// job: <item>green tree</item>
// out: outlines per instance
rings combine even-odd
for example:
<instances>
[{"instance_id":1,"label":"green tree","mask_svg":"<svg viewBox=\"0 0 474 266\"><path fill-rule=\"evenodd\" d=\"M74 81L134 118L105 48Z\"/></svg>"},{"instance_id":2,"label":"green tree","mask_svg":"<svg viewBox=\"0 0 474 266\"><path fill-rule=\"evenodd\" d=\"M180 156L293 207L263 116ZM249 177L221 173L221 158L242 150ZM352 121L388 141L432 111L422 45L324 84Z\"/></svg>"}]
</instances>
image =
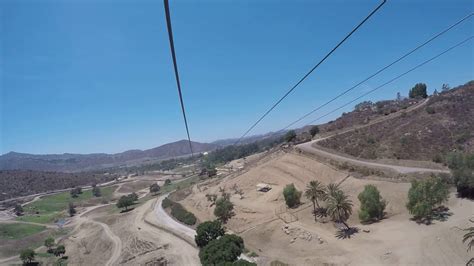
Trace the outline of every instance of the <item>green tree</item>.
<instances>
[{"instance_id":1,"label":"green tree","mask_svg":"<svg viewBox=\"0 0 474 266\"><path fill-rule=\"evenodd\" d=\"M216 206L214 210L214 215L219 218L218 219L224 223L228 223L227 222L231 217L235 215L234 211L233 210L234 206L232 202L230 201L229 197L220 197L216 202Z\"/></svg>"},{"instance_id":2,"label":"green tree","mask_svg":"<svg viewBox=\"0 0 474 266\"><path fill-rule=\"evenodd\" d=\"M409 96L410 98L414 98L418 97L427 98L427 88L426 84L422 83L417 83L409 92Z\"/></svg>"},{"instance_id":3,"label":"green tree","mask_svg":"<svg viewBox=\"0 0 474 266\"><path fill-rule=\"evenodd\" d=\"M36 255L35 251L33 249L29 249L29 248L21 251L20 256L21 261L22 259L23 264L30 264L34 259Z\"/></svg>"},{"instance_id":4,"label":"green tree","mask_svg":"<svg viewBox=\"0 0 474 266\"><path fill-rule=\"evenodd\" d=\"M380 193L376 186L370 184L365 186L363 191L358 195L358 198L361 203L359 214L359 219L363 222L367 222L371 220L379 220L383 218L386 205L386 201L380 196Z\"/></svg>"},{"instance_id":5,"label":"green tree","mask_svg":"<svg viewBox=\"0 0 474 266\"><path fill-rule=\"evenodd\" d=\"M408 192L408 201L406 207L416 220L430 219L434 208L438 205L448 200L449 194L448 188L445 182L443 182L440 178L432 176L431 178L419 181L420 180L413 180L411 183L411 187Z\"/></svg>"},{"instance_id":6,"label":"green tree","mask_svg":"<svg viewBox=\"0 0 474 266\"><path fill-rule=\"evenodd\" d=\"M115 205L119 208L124 208L124 211L127 211L129 206L131 206L133 203L133 201L131 197L127 196L122 196Z\"/></svg>"},{"instance_id":7,"label":"green tree","mask_svg":"<svg viewBox=\"0 0 474 266\"><path fill-rule=\"evenodd\" d=\"M97 197L101 197L101 190L95 183L92 187L92 192L93 196Z\"/></svg>"},{"instance_id":8,"label":"green tree","mask_svg":"<svg viewBox=\"0 0 474 266\"><path fill-rule=\"evenodd\" d=\"M327 185L327 195L329 196L333 196L336 192L340 191L339 186L340 185L333 183L331 183Z\"/></svg>"},{"instance_id":9,"label":"green tree","mask_svg":"<svg viewBox=\"0 0 474 266\"><path fill-rule=\"evenodd\" d=\"M463 230L466 231L466 232L463 237L463 243L467 243L468 247L468 251L470 251L474 245L474 226L472 226ZM474 220L470 220L471 223L474 223Z\"/></svg>"},{"instance_id":10,"label":"green tree","mask_svg":"<svg viewBox=\"0 0 474 266\"><path fill-rule=\"evenodd\" d=\"M452 153L447 156L447 162L452 174L454 183L457 189L458 194L460 197L464 197L474 199L474 153L467 154L457 153Z\"/></svg>"},{"instance_id":11,"label":"green tree","mask_svg":"<svg viewBox=\"0 0 474 266\"><path fill-rule=\"evenodd\" d=\"M315 125L316 126L314 126L310 129L310 133L312 137L313 137L320 132L320 131L319 127Z\"/></svg>"},{"instance_id":12,"label":"green tree","mask_svg":"<svg viewBox=\"0 0 474 266\"><path fill-rule=\"evenodd\" d=\"M149 187L150 193L153 193L155 196L160 190L160 186L156 183L152 183L154 184L150 185L150 189Z\"/></svg>"},{"instance_id":13,"label":"green tree","mask_svg":"<svg viewBox=\"0 0 474 266\"><path fill-rule=\"evenodd\" d=\"M136 201L138 200L138 195L134 192L126 196L131 200L132 204Z\"/></svg>"},{"instance_id":14,"label":"green tree","mask_svg":"<svg viewBox=\"0 0 474 266\"><path fill-rule=\"evenodd\" d=\"M76 210L74 205L71 201L70 203L69 201L68 212L70 216L71 217L75 215L77 211Z\"/></svg>"},{"instance_id":15,"label":"green tree","mask_svg":"<svg viewBox=\"0 0 474 266\"><path fill-rule=\"evenodd\" d=\"M327 194L326 193L326 189L319 181L315 180L313 180L308 184L304 194L306 198L312 201L313 205L313 211L316 221L316 215L317 213L316 206L319 210L320 206L318 200L319 199L324 200Z\"/></svg>"},{"instance_id":16,"label":"green tree","mask_svg":"<svg viewBox=\"0 0 474 266\"><path fill-rule=\"evenodd\" d=\"M164 183L165 187L166 186L171 184L171 180L170 179L166 179Z\"/></svg>"},{"instance_id":17,"label":"green tree","mask_svg":"<svg viewBox=\"0 0 474 266\"><path fill-rule=\"evenodd\" d=\"M66 252L65 246L63 245L58 245L53 251L54 255L57 257L63 256Z\"/></svg>"},{"instance_id":18,"label":"green tree","mask_svg":"<svg viewBox=\"0 0 474 266\"><path fill-rule=\"evenodd\" d=\"M44 240L44 246L46 247L48 252L51 253L52 249L52 248L55 244L55 242L54 238L50 237L49 237Z\"/></svg>"},{"instance_id":19,"label":"green tree","mask_svg":"<svg viewBox=\"0 0 474 266\"><path fill-rule=\"evenodd\" d=\"M299 205L300 204L301 192L297 190L293 183L291 184L289 184L284 188L283 193L286 204L289 208L293 208Z\"/></svg>"},{"instance_id":20,"label":"green tree","mask_svg":"<svg viewBox=\"0 0 474 266\"><path fill-rule=\"evenodd\" d=\"M14 211L17 216L19 216L23 215L24 211L23 207L21 206L23 205L17 204L16 204L14 208Z\"/></svg>"},{"instance_id":21,"label":"green tree","mask_svg":"<svg viewBox=\"0 0 474 266\"><path fill-rule=\"evenodd\" d=\"M333 221L343 223L347 229L351 229L346 222L349 218L352 213L352 201L348 199L344 192L340 190L338 190L328 197L327 204L327 212Z\"/></svg>"},{"instance_id":22,"label":"green tree","mask_svg":"<svg viewBox=\"0 0 474 266\"><path fill-rule=\"evenodd\" d=\"M209 242L218 238L224 235L225 234L225 230L223 226L222 225L221 221L217 220L213 220L215 221L207 221L202 223L198 225L197 229L197 233L195 237L195 241L198 247L202 248L202 247L206 246Z\"/></svg>"},{"instance_id":23,"label":"green tree","mask_svg":"<svg viewBox=\"0 0 474 266\"><path fill-rule=\"evenodd\" d=\"M222 265L226 263L231 263L236 261L244 249L244 243L242 238L236 235L225 235L217 239L211 241L205 246L200 250L199 255L202 265Z\"/></svg>"},{"instance_id":24,"label":"green tree","mask_svg":"<svg viewBox=\"0 0 474 266\"><path fill-rule=\"evenodd\" d=\"M296 132L293 130L288 131L285 135L284 138L286 142L290 142L296 139Z\"/></svg>"},{"instance_id":25,"label":"green tree","mask_svg":"<svg viewBox=\"0 0 474 266\"><path fill-rule=\"evenodd\" d=\"M70 194L72 198L77 198L78 196L77 190L74 188L72 190L71 188Z\"/></svg>"}]
</instances>

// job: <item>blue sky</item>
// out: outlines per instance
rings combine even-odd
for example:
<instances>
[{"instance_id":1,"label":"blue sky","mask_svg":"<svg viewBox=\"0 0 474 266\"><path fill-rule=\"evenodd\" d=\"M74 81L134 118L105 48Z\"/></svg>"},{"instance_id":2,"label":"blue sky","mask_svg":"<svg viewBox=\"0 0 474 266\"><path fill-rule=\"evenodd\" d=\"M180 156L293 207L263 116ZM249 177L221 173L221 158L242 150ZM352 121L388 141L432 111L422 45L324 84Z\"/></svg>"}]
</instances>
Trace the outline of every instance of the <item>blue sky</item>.
<instances>
[{"instance_id":1,"label":"blue sky","mask_svg":"<svg viewBox=\"0 0 474 266\"><path fill-rule=\"evenodd\" d=\"M35 153L65 153L118 152L130 149L144 149L186 138L173 74L162 1L44 0L1 0L0 5L0 154L11 151ZM239 136L367 14L377 5L379 1L170 1L177 56L192 140L203 142ZM351 86L474 10L474 2L470 0L438 1L401 1L391 0L376 14L261 123L250 135L278 130L333 96ZM399 90L404 96L416 82L425 82L431 92L445 83L455 86L474 79L474 45L472 41L366 98L370 100L392 99ZM303 121L299 126L337 107L462 40L474 34L474 18L466 22L410 57ZM336 118L349 107L320 122Z\"/></svg>"}]
</instances>

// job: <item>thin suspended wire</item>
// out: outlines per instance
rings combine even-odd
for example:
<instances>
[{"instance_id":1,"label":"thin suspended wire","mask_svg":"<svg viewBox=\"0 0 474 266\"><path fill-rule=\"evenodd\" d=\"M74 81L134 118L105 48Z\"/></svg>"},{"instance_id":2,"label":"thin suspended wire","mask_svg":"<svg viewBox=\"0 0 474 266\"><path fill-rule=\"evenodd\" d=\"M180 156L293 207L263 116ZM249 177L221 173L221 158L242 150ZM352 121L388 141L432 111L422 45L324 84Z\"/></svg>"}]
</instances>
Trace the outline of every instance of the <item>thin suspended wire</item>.
<instances>
[{"instance_id":1,"label":"thin suspended wire","mask_svg":"<svg viewBox=\"0 0 474 266\"><path fill-rule=\"evenodd\" d=\"M170 13L168 0L164 0L164 5L166 17L167 26L170 45L175 75L180 102L181 106L182 113L184 120L187 135L192 158L194 155L189 130L185 109L181 88L179 75L176 57L174 44Z\"/></svg>"}]
</instances>

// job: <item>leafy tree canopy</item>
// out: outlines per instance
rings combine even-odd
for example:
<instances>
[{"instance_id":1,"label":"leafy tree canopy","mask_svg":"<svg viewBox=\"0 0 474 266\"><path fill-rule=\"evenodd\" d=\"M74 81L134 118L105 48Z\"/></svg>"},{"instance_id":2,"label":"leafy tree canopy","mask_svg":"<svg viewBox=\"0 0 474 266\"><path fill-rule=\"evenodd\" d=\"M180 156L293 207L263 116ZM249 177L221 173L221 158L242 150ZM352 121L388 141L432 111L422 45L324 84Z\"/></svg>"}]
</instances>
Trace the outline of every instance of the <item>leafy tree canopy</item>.
<instances>
[{"instance_id":1,"label":"leafy tree canopy","mask_svg":"<svg viewBox=\"0 0 474 266\"><path fill-rule=\"evenodd\" d=\"M221 221L217 220L213 221L207 221L202 223L198 225L197 229L197 233L195 237L195 241L197 245L197 246L201 248L205 246L211 241L216 239L221 236L225 235L225 230L222 225Z\"/></svg>"},{"instance_id":2,"label":"leafy tree canopy","mask_svg":"<svg viewBox=\"0 0 474 266\"><path fill-rule=\"evenodd\" d=\"M409 92L409 96L410 98L414 98L418 97L427 98L427 88L426 84L422 83L417 83Z\"/></svg>"},{"instance_id":3,"label":"leafy tree canopy","mask_svg":"<svg viewBox=\"0 0 474 266\"><path fill-rule=\"evenodd\" d=\"M411 187L408 192L408 202L406 206L410 213L414 215L415 219L421 219L430 218L433 212L433 209L438 205L448 200L449 194L447 184L437 177L432 176L431 178L424 180L412 180Z\"/></svg>"},{"instance_id":4,"label":"leafy tree canopy","mask_svg":"<svg viewBox=\"0 0 474 266\"><path fill-rule=\"evenodd\" d=\"M386 205L386 201L382 198L379 191L376 186L370 184L365 186L363 191L358 195L358 198L361 203L359 214L359 219L363 222L367 222L371 220L379 220L383 218Z\"/></svg>"},{"instance_id":5,"label":"leafy tree canopy","mask_svg":"<svg viewBox=\"0 0 474 266\"><path fill-rule=\"evenodd\" d=\"M297 190L293 183L288 185L284 188L283 193L285 200L286 203L289 208L293 208L299 205L300 204L301 192Z\"/></svg>"},{"instance_id":6,"label":"leafy tree canopy","mask_svg":"<svg viewBox=\"0 0 474 266\"><path fill-rule=\"evenodd\" d=\"M242 238L236 235L225 235L217 239L211 241L205 246L200 250L199 255L202 265L221 265L227 263L231 263L236 261L242 252L244 248L244 243Z\"/></svg>"}]
</instances>

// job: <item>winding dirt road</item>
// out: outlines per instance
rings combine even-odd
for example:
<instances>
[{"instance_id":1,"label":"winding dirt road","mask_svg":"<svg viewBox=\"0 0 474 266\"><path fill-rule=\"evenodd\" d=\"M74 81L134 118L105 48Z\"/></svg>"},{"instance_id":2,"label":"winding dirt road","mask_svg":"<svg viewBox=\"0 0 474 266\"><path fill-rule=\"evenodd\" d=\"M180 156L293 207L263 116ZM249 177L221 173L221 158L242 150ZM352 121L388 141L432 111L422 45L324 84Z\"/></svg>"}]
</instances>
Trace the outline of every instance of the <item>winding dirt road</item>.
<instances>
[{"instance_id":1,"label":"winding dirt road","mask_svg":"<svg viewBox=\"0 0 474 266\"><path fill-rule=\"evenodd\" d=\"M296 148L302 151L309 153L344 162L352 163L358 165L370 167L383 168L395 171L402 174L419 172L438 173L449 173L449 170L445 170L425 168L404 166L394 165L367 161L344 156L336 154L320 149L316 144L320 141L330 138L337 135L344 134L350 132L392 119L393 119L401 115L401 111L386 117L383 117L370 123L365 125L357 126L342 131L335 134L314 140L304 143L296 145ZM420 103L406 110L406 112L411 112L420 108L427 104L430 98L428 98Z\"/></svg>"}]
</instances>

